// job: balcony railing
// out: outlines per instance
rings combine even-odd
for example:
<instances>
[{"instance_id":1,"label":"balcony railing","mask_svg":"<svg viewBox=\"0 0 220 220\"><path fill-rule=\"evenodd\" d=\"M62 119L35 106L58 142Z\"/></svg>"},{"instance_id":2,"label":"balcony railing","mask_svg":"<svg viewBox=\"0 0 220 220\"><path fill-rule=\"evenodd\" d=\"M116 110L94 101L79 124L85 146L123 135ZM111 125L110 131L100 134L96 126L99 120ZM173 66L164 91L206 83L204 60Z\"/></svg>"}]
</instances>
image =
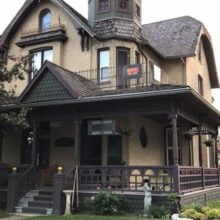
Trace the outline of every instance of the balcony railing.
<instances>
[{"instance_id":1,"label":"balcony railing","mask_svg":"<svg viewBox=\"0 0 220 220\"><path fill-rule=\"evenodd\" d=\"M105 67L100 69L96 69L80 71L75 71L75 73L83 77L92 81L97 85L94 89L99 89L102 91L125 89L132 89L141 88L153 85L177 85L177 81L168 76L165 72L161 72L160 79L155 79L154 73L149 72L147 64L134 64L136 65L132 65L123 67Z\"/></svg>"},{"instance_id":2,"label":"balcony railing","mask_svg":"<svg viewBox=\"0 0 220 220\"><path fill-rule=\"evenodd\" d=\"M44 33L55 31L56 31L60 30L65 31L65 25L63 24L52 24L54 25L50 25L46 28L42 29L40 27L31 29L26 29L21 31L21 38L23 37L32 36L30 35L35 35L39 34Z\"/></svg>"}]
</instances>

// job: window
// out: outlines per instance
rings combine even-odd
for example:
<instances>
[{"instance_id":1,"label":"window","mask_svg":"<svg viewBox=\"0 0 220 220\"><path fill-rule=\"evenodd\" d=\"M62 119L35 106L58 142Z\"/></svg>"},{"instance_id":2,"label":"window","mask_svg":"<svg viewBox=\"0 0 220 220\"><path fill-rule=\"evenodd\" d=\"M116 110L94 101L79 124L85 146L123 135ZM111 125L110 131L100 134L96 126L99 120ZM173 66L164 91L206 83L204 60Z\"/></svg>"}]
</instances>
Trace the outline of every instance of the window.
<instances>
[{"instance_id":1,"label":"window","mask_svg":"<svg viewBox=\"0 0 220 220\"><path fill-rule=\"evenodd\" d=\"M109 67L109 49L105 49L107 50L100 50L99 53L99 77L98 75L100 82L106 81L109 81L110 74Z\"/></svg>"},{"instance_id":2,"label":"window","mask_svg":"<svg viewBox=\"0 0 220 220\"><path fill-rule=\"evenodd\" d=\"M139 19L141 15L141 13L140 6L137 4L136 5L136 15Z\"/></svg>"},{"instance_id":3,"label":"window","mask_svg":"<svg viewBox=\"0 0 220 220\"><path fill-rule=\"evenodd\" d=\"M110 8L110 4L109 0L99 0L98 7L98 11L100 12L104 12L109 10Z\"/></svg>"},{"instance_id":4,"label":"window","mask_svg":"<svg viewBox=\"0 0 220 220\"><path fill-rule=\"evenodd\" d=\"M49 9L46 9L42 11L40 15L40 30L45 31L43 30L47 30L51 28L51 13Z\"/></svg>"},{"instance_id":5,"label":"window","mask_svg":"<svg viewBox=\"0 0 220 220\"><path fill-rule=\"evenodd\" d=\"M173 155L173 137L172 137L173 135L172 128L166 128L166 163L169 167L170 166L174 164ZM180 133L180 129L179 127L177 131L178 139L178 147L179 161L181 165L181 146Z\"/></svg>"},{"instance_id":6,"label":"window","mask_svg":"<svg viewBox=\"0 0 220 220\"><path fill-rule=\"evenodd\" d=\"M139 64L140 62L140 55L136 50L135 55L135 64Z\"/></svg>"},{"instance_id":7,"label":"window","mask_svg":"<svg viewBox=\"0 0 220 220\"><path fill-rule=\"evenodd\" d=\"M201 76L199 74L198 77L198 90L199 94L203 96L204 95L203 84L203 80Z\"/></svg>"},{"instance_id":8,"label":"window","mask_svg":"<svg viewBox=\"0 0 220 220\"><path fill-rule=\"evenodd\" d=\"M46 60L51 61L53 60L53 50L51 49L43 49L45 50L41 50L31 53L32 58L31 63L31 74L30 78L33 79L36 74Z\"/></svg>"},{"instance_id":9,"label":"window","mask_svg":"<svg viewBox=\"0 0 220 220\"><path fill-rule=\"evenodd\" d=\"M129 0L118 0L118 10L128 12L129 10Z\"/></svg>"},{"instance_id":10,"label":"window","mask_svg":"<svg viewBox=\"0 0 220 220\"><path fill-rule=\"evenodd\" d=\"M161 80L161 69L156 65L152 63L150 63L149 70L151 81L151 83L157 82L157 83L159 82L160 84Z\"/></svg>"}]
</instances>

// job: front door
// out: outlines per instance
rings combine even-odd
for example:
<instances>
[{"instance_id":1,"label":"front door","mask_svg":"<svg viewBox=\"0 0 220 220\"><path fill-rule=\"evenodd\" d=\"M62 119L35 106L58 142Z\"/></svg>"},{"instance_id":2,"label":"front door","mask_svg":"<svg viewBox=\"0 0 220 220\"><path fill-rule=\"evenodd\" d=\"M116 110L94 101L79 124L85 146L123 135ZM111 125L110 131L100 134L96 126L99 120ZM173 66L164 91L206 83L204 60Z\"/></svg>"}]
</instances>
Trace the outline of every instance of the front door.
<instances>
[{"instance_id":1,"label":"front door","mask_svg":"<svg viewBox=\"0 0 220 220\"><path fill-rule=\"evenodd\" d=\"M39 133L38 145L37 154L37 164L38 168L43 169L45 169L49 167L49 158L50 140L50 123L48 122L42 122L41 124L40 122Z\"/></svg>"},{"instance_id":2,"label":"front door","mask_svg":"<svg viewBox=\"0 0 220 220\"><path fill-rule=\"evenodd\" d=\"M127 80L125 76L126 66L128 66L130 62L130 50L127 48L117 48L117 80L117 88L123 88L127 87Z\"/></svg>"},{"instance_id":3,"label":"front door","mask_svg":"<svg viewBox=\"0 0 220 220\"><path fill-rule=\"evenodd\" d=\"M107 158L107 165L121 165L122 163L122 137L118 135L111 135L113 136L108 136L108 141Z\"/></svg>"}]
</instances>

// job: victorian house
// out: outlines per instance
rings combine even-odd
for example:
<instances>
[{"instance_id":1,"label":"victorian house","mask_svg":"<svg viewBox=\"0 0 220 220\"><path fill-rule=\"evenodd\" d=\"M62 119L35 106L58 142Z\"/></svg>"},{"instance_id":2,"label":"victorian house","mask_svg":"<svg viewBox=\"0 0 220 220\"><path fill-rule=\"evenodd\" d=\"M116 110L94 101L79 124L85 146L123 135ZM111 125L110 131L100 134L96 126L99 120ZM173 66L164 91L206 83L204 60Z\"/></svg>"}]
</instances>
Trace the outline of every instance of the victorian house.
<instances>
[{"instance_id":1,"label":"victorian house","mask_svg":"<svg viewBox=\"0 0 220 220\"><path fill-rule=\"evenodd\" d=\"M33 212L47 214L62 214L61 203L62 190L75 190L78 199L96 193L98 188L104 189L109 188L124 195L131 210L143 207L143 194L141 185L144 179L149 179L153 187L153 202L169 193L175 193L180 196L182 204L194 201L204 202L208 200L220 198L220 171L218 167L217 145L218 127L220 123L220 112L212 106L211 88L219 88L219 83L210 35L202 23L194 18L186 16L143 25L141 19L142 13L147 13L147 9L143 8L141 0L88 0L88 21L63 0L27 0L3 33L0 39L0 51L3 58L9 55L22 56L31 55L30 71L25 80L14 82L17 86L17 99L15 103L0 108L1 111L15 111L23 106L31 108L28 117L31 128L16 130L9 126L4 126L0 137L1 173L1 189L8 189L7 202L8 212ZM8 60L8 68L13 65Z\"/></svg>"}]
</instances>

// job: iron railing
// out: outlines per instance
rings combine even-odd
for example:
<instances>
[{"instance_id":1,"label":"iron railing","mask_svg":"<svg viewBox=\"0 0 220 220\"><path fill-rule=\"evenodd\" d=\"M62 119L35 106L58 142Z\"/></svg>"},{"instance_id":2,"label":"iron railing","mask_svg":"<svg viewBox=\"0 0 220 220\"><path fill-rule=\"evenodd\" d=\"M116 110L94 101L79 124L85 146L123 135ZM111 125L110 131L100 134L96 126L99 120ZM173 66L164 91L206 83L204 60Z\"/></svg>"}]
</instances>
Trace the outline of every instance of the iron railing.
<instances>
[{"instance_id":1,"label":"iron railing","mask_svg":"<svg viewBox=\"0 0 220 220\"><path fill-rule=\"evenodd\" d=\"M46 26L48 27L41 29L43 28L37 27L39 28L26 29L22 30L21 33L21 37L27 37L33 35L35 35L48 32L61 30L64 31L65 31L65 25L63 24L54 24L50 25Z\"/></svg>"},{"instance_id":2,"label":"iron railing","mask_svg":"<svg viewBox=\"0 0 220 220\"><path fill-rule=\"evenodd\" d=\"M145 63L141 64L137 64L121 67L106 67L99 69L92 69L80 71L73 71L78 75L83 77L81 81L88 79L94 82L94 86L89 89L105 91L111 90L134 89L141 88L154 85L154 86L163 85L178 85L177 81L173 79L164 72L162 72L159 76L154 75L154 73L150 72L149 67L148 69L148 64ZM131 71L133 67L134 71Z\"/></svg>"}]
</instances>

